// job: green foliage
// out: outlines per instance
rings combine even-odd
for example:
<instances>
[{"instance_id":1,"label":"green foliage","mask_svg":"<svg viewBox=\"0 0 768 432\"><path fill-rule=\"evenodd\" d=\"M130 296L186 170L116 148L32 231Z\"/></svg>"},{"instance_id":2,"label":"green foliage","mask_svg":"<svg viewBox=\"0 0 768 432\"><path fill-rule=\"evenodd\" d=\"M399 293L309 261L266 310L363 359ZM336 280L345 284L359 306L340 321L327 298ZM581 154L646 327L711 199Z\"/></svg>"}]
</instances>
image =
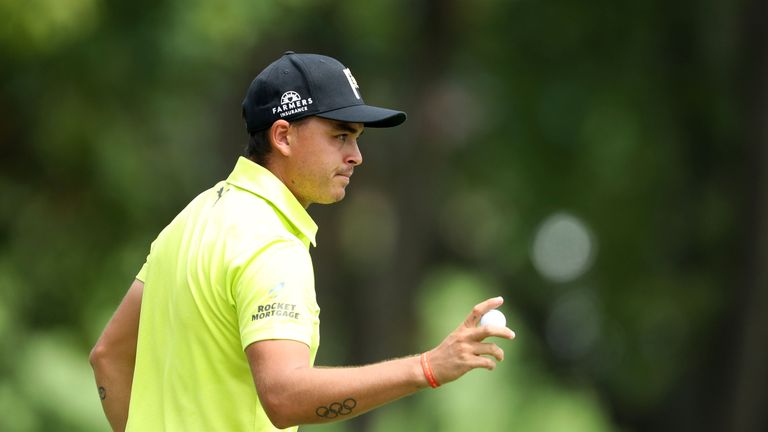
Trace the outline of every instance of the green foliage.
<instances>
[{"instance_id":1,"label":"green foliage","mask_svg":"<svg viewBox=\"0 0 768 432\"><path fill-rule=\"evenodd\" d=\"M743 174L742 102L735 90L741 44L738 9L743 2L692 2L428 1L193 1L0 0L0 291L0 431L106 429L88 370L87 353L139 268L155 235L197 193L227 174L245 142L239 104L251 78L284 50L315 51L338 57L354 70L368 103L405 108L410 120L399 130L365 132L365 160L345 202L328 209L310 209L322 228L315 256L324 335L319 358L341 362L372 361L436 345L483 297L501 294L518 341L503 344L508 358L492 373L478 371L435 392L423 392L356 421L305 430L568 430L663 429L669 410L690 419L704 401L684 388L718 370L710 355L724 348L712 336L737 305L731 286L741 265L734 256L749 194L739 188ZM593 253L584 272L570 280L552 280L530 258L544 220L558 214L570 215L587 228ZM569 244L555 244L567 259Z\"/></svg>"}]
</instances>

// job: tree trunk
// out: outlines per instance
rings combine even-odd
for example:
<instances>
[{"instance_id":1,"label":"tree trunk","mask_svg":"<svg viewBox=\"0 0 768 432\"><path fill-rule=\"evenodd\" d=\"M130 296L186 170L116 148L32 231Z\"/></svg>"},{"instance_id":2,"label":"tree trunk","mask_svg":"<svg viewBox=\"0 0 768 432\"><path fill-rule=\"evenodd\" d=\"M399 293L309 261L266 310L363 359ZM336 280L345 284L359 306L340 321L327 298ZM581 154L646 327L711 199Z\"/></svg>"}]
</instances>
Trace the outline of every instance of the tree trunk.
<instances>
[{"instance_id":1,"label":"tree trunk","mask_svg":"<svg viewBox=\"0 0 768 432\"><path fill-rule=\"evenodd\" d=\"M746 75L743 90L745 105L746 173L744 180L747 192L747 230L744 234L744 271L743 288L738 303L739 332L735 342L731 371L730 391L723 406L727 407L724 430L748 432L768 430L768 411L765 406L768 401L768 192L768 34L766 24L768 17L768 3L762 0L748 0L746 4L743 41L744 51L743 70Z\"/></svg>"}]
</instances>

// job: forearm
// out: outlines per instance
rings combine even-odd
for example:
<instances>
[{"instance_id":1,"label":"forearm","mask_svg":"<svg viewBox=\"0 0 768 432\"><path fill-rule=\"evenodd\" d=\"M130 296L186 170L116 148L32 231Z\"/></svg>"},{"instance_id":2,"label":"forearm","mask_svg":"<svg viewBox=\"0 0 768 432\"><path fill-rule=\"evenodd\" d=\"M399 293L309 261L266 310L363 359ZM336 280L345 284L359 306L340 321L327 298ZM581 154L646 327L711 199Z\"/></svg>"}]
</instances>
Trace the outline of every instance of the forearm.
<instances>
[{"instance_id":1,"label":"forearm","mask_svg":"<svg viewBox=\"0 0 768 432\"><path fill-rule=\"evenodd\" d=\"M141 301L143 290L143 282L136 280L131 286L123 300L91 352L89 359L93 369L99 394L105 414L114 431L123 431L126 425L135 363L137 338Z\"/></svg>"},{"instance_id":2,"label":"forearm","mask_svg":"<svg viewBox=\"0 0 768 432\"><path fill-rule=\"evenodd\" d=\"M92 365L103 410L111 426L114 431L124 431L127 421L133 373L133 362L119 362L108 358L92 359Z\"/></svg>"},{"instance_id":3,"label":"forearm","mask_svg":"<svg viewBox=\"0 0 768 432\"><path fill-rule=\"evenodd\" d=\"M350 418L415 392L430 385L418 355L360 367L338 368L314 368L310 366L310 353L308 345L292 340L266 340L253 343L246 347L246 353L261 403L274 425L281 428L302 424L323 422ZM477 368L494 369L497 361L503 360L503 350L493 343L482 342L488 337L514 338L514 333L506 327L477 326L479 319L485 312L502 304L502 298L493 298L477 305L462 325L446 337L440 345L424 356L426 369L433 382L444 384L454 381L469 371Z\"/></svg>"},{"instance_id":4,"label":"forearm","mask_svg":"<svg viewBox=\"0 0 768 432\"><path fill-rule=\"evenodd\" d=\"M359 415L379 406L411 394L428 385L422 372L418 355L359 367L335 368L302 367L291 372L289 381L279 386L269 386L273 389L280 388L279 394L265 394L260 396L271 399L265 403L273 408L278 428L301 424L318 423L345 419Z\"/></svg>"}]
</instances>

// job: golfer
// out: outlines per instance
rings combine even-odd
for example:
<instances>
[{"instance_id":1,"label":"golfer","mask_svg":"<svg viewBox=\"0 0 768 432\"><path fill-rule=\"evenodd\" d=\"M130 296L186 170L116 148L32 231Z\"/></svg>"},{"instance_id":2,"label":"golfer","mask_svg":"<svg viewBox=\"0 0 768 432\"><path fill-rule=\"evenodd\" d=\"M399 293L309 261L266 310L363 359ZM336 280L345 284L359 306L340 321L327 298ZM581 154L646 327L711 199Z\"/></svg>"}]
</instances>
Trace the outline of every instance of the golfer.
<instances>
[{"instance_id":1,"label":"golfer","mask_svg":"<svg viewBox=\"0 0 768 432\"><path fill-rule=\"evenodd\" d=\"M312 204L329 204L342 200L355 170L363 161L358 141L365 127L393 127L407 119L403 112L366 105L351 71L332 57L287 52L260 73L250 85L241 108L250 139L245 156L238 159L230 176L194 198L153 241L145 263L90 354L102 406L113 430L146 431L269 431L350 418L419 390L451 382L474 368L493 369L504 353L496 344L483 342L489 336L513 339L514 333L506 327L476 327L481 314L502 304L502 298L489 299L475 306L464 322L436 348L420 354L360 367L318 368L313 366L319 343L319 307L316 301L312 263L308 249L315 244L317 226L305 210Z\"/></svg>"}]
</instances>

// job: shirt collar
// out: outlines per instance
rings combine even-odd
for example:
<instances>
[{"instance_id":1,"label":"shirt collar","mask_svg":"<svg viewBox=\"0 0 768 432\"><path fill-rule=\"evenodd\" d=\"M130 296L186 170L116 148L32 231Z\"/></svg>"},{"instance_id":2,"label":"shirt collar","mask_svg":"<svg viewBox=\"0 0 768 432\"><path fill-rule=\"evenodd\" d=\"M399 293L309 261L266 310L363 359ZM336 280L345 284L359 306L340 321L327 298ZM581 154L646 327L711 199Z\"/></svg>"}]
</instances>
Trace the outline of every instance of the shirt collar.
<instances>
[{"instance_id":1,"label":"shirt collar","mask_svg":"<svg viewBox=\"0 0 768 432\"><path fill-rule=\"evenodd\" d=\"M242 156L238 158L235 168L227 179L227 182L250 192L266 200L278 210L312 245L316 247L316 235L318 227L304 208L286 186L272 172L258 164Z\"/></svg>"}]
</instances>

